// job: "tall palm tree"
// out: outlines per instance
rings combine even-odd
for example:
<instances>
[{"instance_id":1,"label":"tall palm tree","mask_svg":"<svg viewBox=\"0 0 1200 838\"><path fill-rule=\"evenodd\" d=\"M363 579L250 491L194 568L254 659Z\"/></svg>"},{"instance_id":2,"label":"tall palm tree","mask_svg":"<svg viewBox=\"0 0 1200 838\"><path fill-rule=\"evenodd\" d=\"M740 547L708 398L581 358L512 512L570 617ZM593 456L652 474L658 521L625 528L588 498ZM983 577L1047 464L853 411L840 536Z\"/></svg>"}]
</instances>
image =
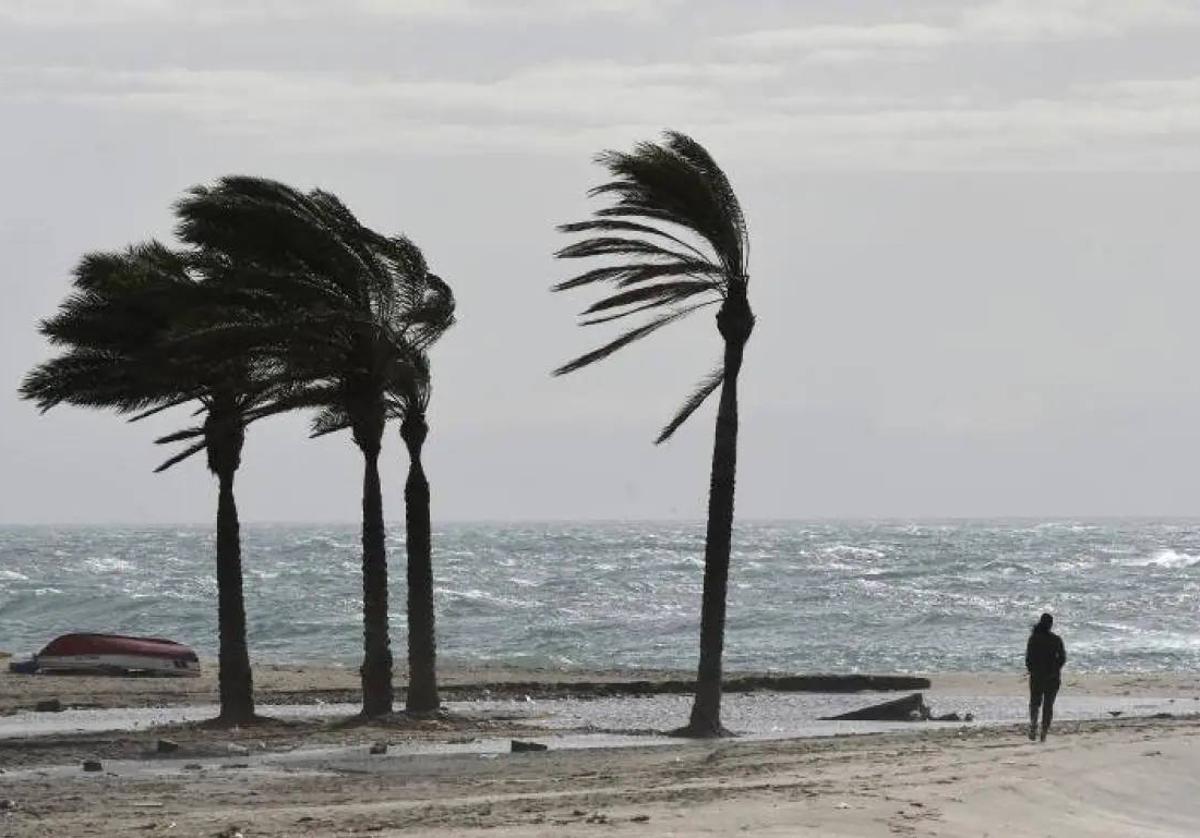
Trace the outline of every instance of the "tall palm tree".
<instances>
[{"instance_id":1,"label":"tall palm tree","mask_svg":"<svg viewBox=\"0 0 1200 838\"><path fill-rule=\"evenodd\" d=\"M413 355L413 371L393 395L394 412L400 419L400 434L409 455L409 467L405 487L408 613L409 687L406 697L406 711L414 714L435 712L440 705L436 674L436 646L432 559L432 535L430 509L430 486L423 467L422 452L429 431L427 413L431 392L428 360L422 352Z\"/></svg>"},{"instance_id":2,"label":"tall palm tree","mask_svg":"<svg viewBox=\"0 0 1200 838\"><path fill-rule=\"evenodd\" d=\"M630 152L605 151L596 158L613 179L591 190L589 196L612 199L610 205L595 211L592 219L560 226L560 231L590 236L556 252L559 258L614 257L615 263L597 267L553 287L558 291L607 282L617 290L584 310L582 325L595 325L650 311L651 318L602 346L575 359L554 371L558 375L581 369L705 307L717 304L716 325L724 344L722 362L697 387L658 436L656 444L667 440L715 390L720 389L709 494L697 689L689 723L676 733L700 737L725 735L720 716L723 641L734 506L738 421L737 385L745 347L756 321L748 301L748 230L739 202L724 172L700 144L682 133L666 132L661 143L641 142Z\"/></svg>"},{"instance_id":3,"label":"tall palm tree","mask_svg":"<svg viewBox=\"0 0 1200 838\"><path fill-rule=\"evenodd\" d=\"M255 721L252 680L247 646L239 526L234 487L247 425L271 412L276 390L267 371L253 360L216 344L201 352L178 343L177 336L227 318L240 306L236 297L218 289L195 254L176 252L155 241L121 251L85 255L74 272L74 292L63 301L57 314L41 323L40 332L64 353L35 367L23 380L20 395L35 402L43 412L63 403L113 410L140 419L177 405L195 403L204 421L157 440L161 443L187 443L156 470L160 472L202 451L218 483L216 563L218 595L220 722L230 725Z\"/></svg>"},{"instance_id":4,"label":"tall palm tree","mask_svg":"<svg viewBox=\"0 0 1200 838\"><path fill-rule=\"evenodd\" d=\"M453 323L454 303L449 287L429 271L419 248L402 236L384 236L364 227L336 197L319 189L305 194L273 180L227 176L211 187L196 187L178 206L181 237L203 250L227 254L254 275L248 286L261 293L266 321L241 330L254 349L278 360L292 388L280 404L317 410L312 429L315 437L348 428L364 459L362 542L364 657L362 666L363 716L374 717L392 713L394 700L388 614L388 576L382 494L378 466L386 421L398 417L414 463L409 480L409 546L410 604L410 709L436 709L428 490L420 464L425 408L428 402L428 366L422 353Z\"/></svg>"}]
</instances>

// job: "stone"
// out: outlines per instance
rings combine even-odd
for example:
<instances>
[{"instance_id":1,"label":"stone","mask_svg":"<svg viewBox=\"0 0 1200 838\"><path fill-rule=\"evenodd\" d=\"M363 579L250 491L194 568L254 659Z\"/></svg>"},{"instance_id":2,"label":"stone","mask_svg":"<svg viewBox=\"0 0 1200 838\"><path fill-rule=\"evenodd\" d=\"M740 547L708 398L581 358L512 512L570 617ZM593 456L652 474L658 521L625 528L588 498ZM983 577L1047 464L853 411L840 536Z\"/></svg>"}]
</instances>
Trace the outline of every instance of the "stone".
<instances>
[{"instance_id":1,"label":"stone","mask_svg":"<svg viewBox=\"0 0 1200 838\"><path fill-rule=\"evenodd\" d=\"M931 715L928 707L924 701L922 693L915 693L901 698L869 706L858 710L830 717L824 717L820 720L858 720L881 721L915 721L928 720Z\"/></svg>"},{"instance_id":2,"label":"stone","mask_svg":"<svg viewBox=\"0 0 1200 838\"><path fill-rule=\"evenodd\" d=\"M178 752L180 746L177 742L167 739L158 739L156 746L156 752L162 754Z\"/></svg>"},{"instance_id":3,"label":"stone","mask_svg":"<svg viewBox=\"0 0 1200 838\"><path fill-rule=\"evenodd\" d=\"M59 699L55 698L37 702L34 708L35 712L62 712L65 708Z\"/></svg>"},{"instance_id":4,"label":"stone","mask_svg":"<svg viewBox=\"0 0 1200 838\"><path fill-rule=\"evenodd\" d=\"M245 746L234 743L229 743L227 746L227 751L231 754L241 756L249 756L250 750Z\"/></svg>"},{"instance_id":5,"label":"stone","mask_svg":"<svg viewBox=\"0 0 1200 838\"><path fill-rule=\"evenodd\" d=\"M368 752L373 755L379 755L386 754L388 750L388 744L385 742L376 742L371 745Z\"/></svg>"},{"instance_id":6,"label":"stone","mask_svg":"<svg viewBox=\"0 0 1200 838\"><path fill-rule=\"evenodd\" d=\"M86 772L98 772L103 770L102 763L98 760L85 760L82 764L82 770Z\"/></svg>"},{"instance_id":7,"label":"stone","mask_svg":"<svg viewBox=\"0 0 1200 838\"><path fill-rule=\"evenodd\" d=\"M522 752L532 752L547 751L549 747L545 744L534 742L518 740L511 740L511 752L515 753Z\"/></svg>"}]
</instances>

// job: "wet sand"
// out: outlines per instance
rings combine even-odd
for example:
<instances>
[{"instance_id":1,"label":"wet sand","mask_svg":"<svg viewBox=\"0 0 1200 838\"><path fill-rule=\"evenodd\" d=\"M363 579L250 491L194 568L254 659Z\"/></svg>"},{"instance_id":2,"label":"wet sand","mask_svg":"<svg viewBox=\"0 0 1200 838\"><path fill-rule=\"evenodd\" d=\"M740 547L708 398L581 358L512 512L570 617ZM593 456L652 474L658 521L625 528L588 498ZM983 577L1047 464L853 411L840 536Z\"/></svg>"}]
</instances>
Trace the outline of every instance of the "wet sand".
<instances>
[{"instance_id":1,"label":"wet sand","mask_svg":"<svg viewBox=\"0 0 1200 838\"><path fill-rule=\"evenodd\" d=\"M67 705L92 708L159 707L215 703L218 697L216 661L204 661L200 678L125 677L74 675L24 676L0 670L0 715L35 705L40 699L57 698ZM504 684L518 684L525 693L539 684L555 688L580 683L617 683L635 680L685 680L691 673L662 670L607 670L583 671L530 668L460 666L443 668L439 673L439 683L448 693L467 698L493 693ZM265 704L299 704L356 702L361 698L358 670L348 667L312 665L256 664L253 672L256 701ZM404 672L397 672L396 687L401 690L405 683Z\"/></svg>"},{"instance_id":2,"label":"wet sand","mask_svg":"<svg viewBox=\"0 0 1200 838\"><path fill-rule=\"evenodd\" d=\"M448 666L439 670L439 683L444 699L457 700L530 696L540 698L576 696L633 695L691 692L691 672L634 669L584 670L466 666ZM82 708L163 707L214 703L218 697L215 661L205 661L200 678L126 677L55 674L26 676L0 671L0 716L33 707L39 701L55 697L65 705ZM335 666L259 664L253 669L256 702L274 705L348 703L360 700L360 679L356 669ZM745 691L753 689L859 691L860 681L928 681L922 676L819 676L784 673L748 672L727 675L728 691ZM397 672L395 684L399 692L405 686L405 673ZM900 684L901 689L923 689L927 683Z\"/></svg>"},{"instance_id":3,"label":"wet sand","mask_svg":"<svg viewBox=\"0 0 1200 838\"><path fill-rule=\"evenodd\" d=\"M200 678L177 678L86 676L22 676L0 670L0 716L32 707L39 701L57 697L64 705L89 708L162 707L216 703L217 697L216 665L207 660ZM578 670L469 666L451 666L438 673L446 698L464 700L493 697L607 694L619 693L622 683L682 682L694 676L690 671L626 669ZM254 670L255 700L263 704L353 703L360 699L358 670L340 666L257 664ZM1084 695L1139 695L1200 696L1200 676L1165 673L1071 673L1065 672L1063 692ZM944 673L920 676L932 679L932 687L945 694L1021 696L1027 690L1024 675L1018 672ZM727 677L785 678L791 673L729 673ZM397 673L397 690L404 689L404 673ZM610 685L612 689L598 690L598 685Z\"/></svg>"},{"instance_id":4,"label":"wet sand","mask_svg":"<svg viewBox=\"0 0 1200 838\"><path fill-rule=\"evenodd\" d=\"M523 703L513 697L454 705L456 713L434 720L396 720L365 726L322 717L278 722L231 731L190 724L160 730L19 737L0 741L0 834L7 836L167 835L171 836L408 835L724 835L1189 835L1200 834L1199 678L1193 675L1070 675L1063 692L1096 701L1147 699L1171 702L1174 717L1060 721L1047 744L1030 743L1016 724L977 726L916 723L894 732L773 741L668 742L646 747L579 750L556 746L544 753L497 753L510 738L547 740L595 730L552 729L502 707ZM214 695L212 680L16 677L0 676L0 706L11 711L43 698L113 707L209 703ZM355 672L335 668L267 667L256 672L261 701L304 694L314 703L346 691L354 700ZM932 695L1023 700L1024 682L1014 673L932 675ZM560 673L487 669L446 673L447 683L555 682ZM562 674L563 682L620 681L647 672ZM166 737L179 747L174 753L156 754L157 739ZM891 696L867 693L838 699L867 703ZM100 772L82 772L81 761L96 758L104 765ZM368 746L387 741L389 753L371 756ZM621 700L605 696L593 706L620 708ZM776 704L771 694L755 694L746 701ZM587 700L575 702L582 719L589 715Z\"/></svg>"},{"instance_id":5,"label":"wet sand","mask_svg":"<svg viewBox=\"0 0 1200 838\"><path fill-rule=\"evenodd\" d=\"M0 829L7 836L258 836L437 835L561 836L611 834L657 838L670 835L935 836L1195 836L1200 821L1200 725L1195 719L1067 723L1045 745L1027 742L1016 729L949 730L778 742L684 743L676 746L503 755L371 756L362 745L353 756L297 752L264 767L237 755L162 761L151 774L135 770L150 760L105 764L105 771L88 775L73 767L0 774L0 798L12 800L11 810L0 814Z\"/></svg>"}]
</instances>

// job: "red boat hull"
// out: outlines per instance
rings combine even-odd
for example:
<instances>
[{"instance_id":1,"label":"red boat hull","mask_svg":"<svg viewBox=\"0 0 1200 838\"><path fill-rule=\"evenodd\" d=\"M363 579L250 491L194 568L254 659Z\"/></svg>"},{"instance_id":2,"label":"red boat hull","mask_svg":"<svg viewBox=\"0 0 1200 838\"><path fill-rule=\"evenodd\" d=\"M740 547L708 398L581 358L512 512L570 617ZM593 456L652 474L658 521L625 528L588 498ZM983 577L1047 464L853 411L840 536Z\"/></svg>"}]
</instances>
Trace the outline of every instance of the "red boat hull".
<instances>
[{"instance_id":1,"label":"red boat hull","mask_svg":"<svg viewBox=\"0 0 1200 838\"><path fill-rule=\"evenodd\" d=\"M183 677L195 677L200 675L200 665L196 653L185 645L163 639L100 634L67 634L52 641L34 657L38 672L136 672Z\"/></svg>"}]
</instances>

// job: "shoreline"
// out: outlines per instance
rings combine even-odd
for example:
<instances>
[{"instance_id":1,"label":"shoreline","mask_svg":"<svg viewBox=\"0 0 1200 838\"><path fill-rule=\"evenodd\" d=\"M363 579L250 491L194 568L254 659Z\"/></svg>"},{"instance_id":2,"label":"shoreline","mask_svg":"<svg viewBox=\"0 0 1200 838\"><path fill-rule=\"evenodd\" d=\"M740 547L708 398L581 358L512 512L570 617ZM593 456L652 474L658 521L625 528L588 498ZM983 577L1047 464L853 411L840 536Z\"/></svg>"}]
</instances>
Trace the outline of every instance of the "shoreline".
<instances>
[{"instance_id":1,"label":"shoreline","mask_svg":"<svg viewBox=\"0 0 1200 838\"><path fill-rule=\"evenodd\" d=\"M446 701L514 698L590 698L691 693L693 686L691 671L607 668L602 670L496 666L451 666L439 671L439 686ZM65 706L94 709L162 707L215 703L217 697L216 662L205 661L200 678L172 678L84 675L22 675L0 670L0 716L33 708L40 701L57 699ZM1027 688L1023 672L948 672L907 675L786 674L777 672L726 672L727 693L770 690L781 692L917 692L933 688L943 695L1023 696ZM298 705L358 702L361 694L357 669L325 665L257 664L253 669L256 703ZM1081 672L1066 670L1063 679L1063 693L1092 696L1131 696L1200 697L1200 672ZM399 670L394 680L399 693L407 683L403 673Z\"/></svg>"}]
</instances>

